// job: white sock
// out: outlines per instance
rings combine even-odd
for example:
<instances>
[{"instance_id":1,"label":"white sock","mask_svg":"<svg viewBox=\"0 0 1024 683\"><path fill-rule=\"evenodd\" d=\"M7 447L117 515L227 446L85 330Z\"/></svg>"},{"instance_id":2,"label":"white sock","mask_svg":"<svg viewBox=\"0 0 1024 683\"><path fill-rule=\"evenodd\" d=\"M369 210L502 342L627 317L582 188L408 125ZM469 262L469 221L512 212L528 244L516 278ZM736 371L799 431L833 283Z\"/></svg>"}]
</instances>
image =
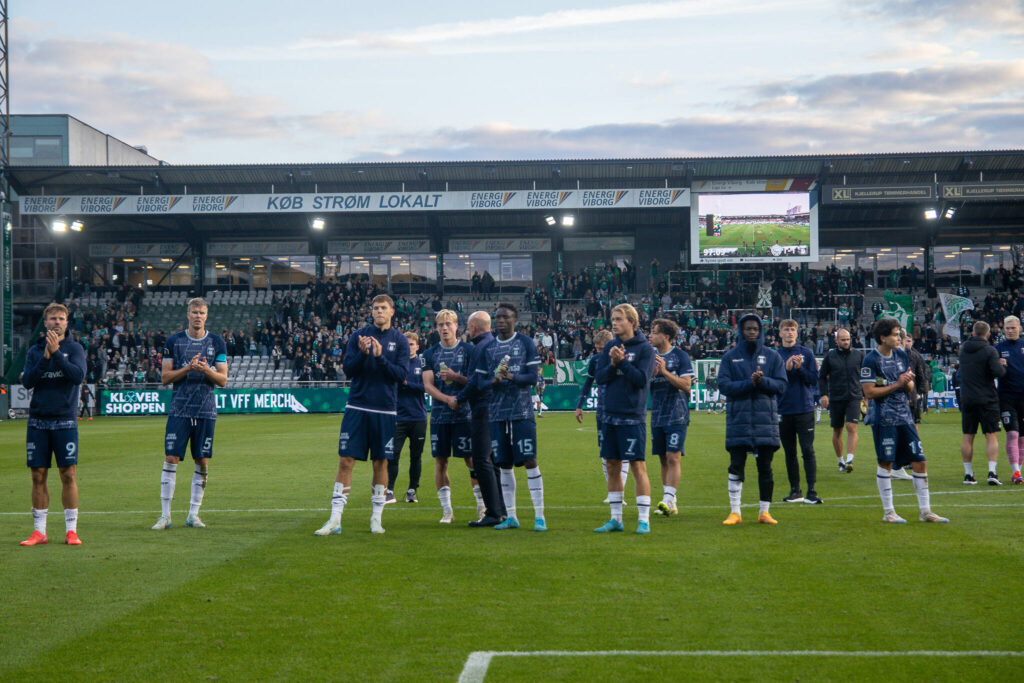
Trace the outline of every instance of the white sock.
<instances>
[{"instance_id":1,"label":"white sock","mask_svg":"<svg viewBox=\"0 0 1024 683\"><path fill-rule=\"evenodd\" d=\"M608 492L608 497L611 513L611 518L621 523L622 519L622 504L623 492L620 491Z\"/></svg>"},{"instance_id":2,"label":"white sock","mask_svg":"<svg viewBox=\"0 0 1024 683\"><path fill-rule=\"evenodd\" d=\"M347 487L337 481L334 486L331 504L331 515L330 520L332 524L340 524L340 522L344 508L347 503L348 494L351 487Z\"/></svg>"},{"instance_id":3,"label":"white sock","mask_svg":"<svg viewBox=\"0 0 1024 683\"><path fill-rule=\"evenodd\" d=\"M385 498L386 485L374 485L371 499L372 509L371 518L381 522L386 496Z\"/></svg>"},{"instance_id":4,"label":"white sock","mask_svg":"<svg viewBox=\"0 0 1024 683\"><path fill-rule=\"evenodd\" d=\"M894 511L891 478L891 471L879 466L876 473L876 481L883 506L883 510L886 512Z\"/></svg>"},{"instance_id":5,"label":"white sock","mask_svg":"<svg viewBox=\"0 0 1024 683\"><path fill-rule=\"evenodd\" d=\"M845 462L848 464L853 462L854 458L854 454L849 452L846 456L846 458Z\"/></svg>"},{"instance_id":6,"label":"white sock","mask_svg":"<svg viewBox=\"0 0 1024 683\"><path fill-rule=\"evenodd\" d=\"M970 462L964 462L963 465L966 475L970 475L973 476L973 464Z\"/></svg>"},{"instance_id":7,"label":"white sock","mask_svg":"<svg viewBox=\"0 0 1024 683\"><path fill-rule=\"evenodd\" d=\"M770 501L759 501L759 513L768 513L770 506Z\"/></svg>"},{"instance_id":8,"label":"white sock","mask_svg":"<svg viewBox=\"0 0 1024 683\"><path fill-rule=\"evenodd\" d=\"M446 513L451 511L451 490L449 486L444 486L438 490L437 495L443 511Z\"/></svg>"},{"instance_id":9,"label":"white sock","mask_svg":"<svg viewBox=\"0 0 1024 683\"><path fill-rule=\"evenodd\" d=\"M728 491L731 513L740 514L741 499L743 482L734 475L730 474L728 478Z\"/></svg>"},{"instance_id":10,"label":"white sock","mask_svg":"<svg viewBox=\"0 0 1024 683\"><path fill-rule=\"evenodd\" d=\"M644 496L638 495L636 498L636 503L638 510L638 522L649 522L650 507L651 499L649 495Z\"/></svg>"},{"instance_id":11,"label":"white sock","mask_svg":"<svg viewBox=\"0 0 1024 683\"><path fill-rule=\"evenodd\" d=\"M671 508L675 506L676 502L676 487L664 486L663 502Z\"/></svg>"},{"instance_id":12,"label":"white sock","mask_svg":"<svg viewBox=\"0 0 1024 683\"><path fill-rule=\"evenodd\" d=\"M606 483L608 480L608 475L607 462L605 459L601 458L601 462L602 470Z\"/></svg>"},{"instance_id":13,"label":"white sock","mask_svg":"<svg viewBox=\"0 0 1024 683\"><path fill-rule=\"evenodd\" d=\"M74 531L77 532L77 527L78 509L65 508L64 513L66 525L66 532Z\"/></svg>"},{"instance_id":14,"label":"white sock","mask_svg":"<svg viewBox=\"0 0 1024 683\"><path fill-rule=\"evenodd\" d=\"M528 483L528 487L535 513L535 518L544 519L544 504L543 481L539 467L530 469L526 469Z\"/></svg>"},{"instance_id":15,"label":"white sock","mask_svg":"<svg viewBox=\"0 0 1024 683\"><path fill-rule=\"evenodd\" d=\"M480 487L479 485L473 487L473 493L476 503L477 507L480 508L484 506L484 503ZM450 508L450 493L448 507ZM444 504L442 501L442 507Z\"/></svg>"},{"instance_id":16,"label":"white sock","mask_svg":"<svg viewBox=\"0 0 1024 683\"><path fill-rule=\"evenodd\" d=\"M170 517L171 511L171 502L173 498L175 488L177 463L170 463L164 462L161 477L161 514L165 517Z\"/></svg>"},{"instance_id":17,"label":"white sock","mask_svg":"<svg viewBox=\"0 0 1024 683\"><path fill-rule=\"evenodd\" d=\"M992 461L988 462L988 470L990 474L995 475L997 472L997 462L995 461Z\"/></svg>"},{"instance_id":18,"label":"white sock","mask_svg":"<svg viewBox=\"0 0 1024 683\"><path fill-rule=\"evenodd\" d=\"M923 473L920 474L915 472L913 475L913 482L918 501L920 512L930 511L930 494L927 474Z\"/></svg>"},{"instance_id":19,"label":"white sock","mask_svg":"<svg viewBox=\"0 0 1024 683\"><path fill-rule=\"evenodd\" d=\"M504 503L509 516L514 518L517 517L516 512L516 481L513 469L500 469L500 478Z\"/></svg>"},{"instance_id":20,"label":"white sock","mask_svg":"<svg viewBox=\"0 0 1024 683\"><path fill-rule=\"evenodd\" d=\"M202 503L204 495L207 477L205 473L201 472L197 464L193 477L191 487L191 495L189 516L197 516Z\"/></svg>"},{"instance_id":21,"label":"white sock","mask_svg":"<svg viewBox=\"0 0 1024 683\"><path fill-rule=\"evenodd\" d=\"M624 486L625 486L627 482L630 469L629 465L629 461L622 461L621 466L621 480Z\"/></svg>"},{"instance_id":22,"label":"white sock","mask_svg":"<svg viewBox=\"0 0 1024 683\"><path fill-rule=\"evenodd\" d=\"M48 509L40 509L32 508L34 531L36 531L43 535L46 535L46 529Z\"/></svg>"}]
</instances>

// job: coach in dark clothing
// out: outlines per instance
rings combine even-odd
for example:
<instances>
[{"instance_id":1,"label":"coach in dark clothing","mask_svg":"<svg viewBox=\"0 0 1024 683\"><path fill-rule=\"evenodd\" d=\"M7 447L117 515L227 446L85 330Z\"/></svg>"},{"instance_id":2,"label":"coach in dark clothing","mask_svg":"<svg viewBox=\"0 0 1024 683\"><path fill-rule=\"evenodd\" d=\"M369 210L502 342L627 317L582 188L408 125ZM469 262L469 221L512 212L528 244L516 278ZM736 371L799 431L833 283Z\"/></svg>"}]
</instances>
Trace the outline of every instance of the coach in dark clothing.
<instances>
[{"instance_id":1,"label":"coach in dark clothing","mask_svg":"<svg viewBox=\"0 0 1024 683\"><path fill-rule=\"evenodd\" d=\"M973 336L962 344L959 355L961 396L962 434L961 454L965 469L964 484L975 484L972 462L973 458L973 442L980 424L986 440L986 453L989 465L988 484L996 486L1000 485L996 472L999 448L997 435L1000 430L1000 406L995 381L1006 374L1006 367L1001 363L999 353L988 341L990 326L985 321L977 321L973 327Z\"/></svg>"},{"instance_id":2,"label":"coach in dark clothing","mask_svg":"<svg viewBox=\"0 0 1024 683\"><path fill-rule=\"evenodd\" d=\"M455 411L459 404L469 403L471 407L471 444L473 465L486 509L484 516L479 520L470 522L469 526L493 527L505 519L507 514L502 495L497 470L493 465L489 422L489 402L491 395L493 378L489 369L488 348L496 343L491 331L490 317L486 312L478 311L469 316L467 323L467 333L475 347L469 361L469 381L456 397L450 397L449 404Z\"/></svg>"},{"instance_id":3,"label":"coach in dark clothing","mask_svg":"<svg viewBox=\"0 0 1024 683\"><path fill-rule=\"evenodd\" d=\"M910 405L915 425L921 421L922 401L926 401L929 389L930 374L922 355L913 347L913 339L905 330L902 334L903 347L909 358L910 368L914 373L914 390L910 395Z\"/></svg>"},{"instance_id":4,"label":"coach in dark clothing","mask_svg":"<svg viewBox=\"0 0 1024 683\"><path fill-rule=\"evenodd\" d=\"M838 462L840 472L852 472L852 463L858 440L858 427L863 392L860 382L860 370L864 355L860 350L853 349L850 331L841 328L835 333L836 348L829 350L822 362L818 376L818 385L821 406L829 410L833 446ZM845 457L844 458L842 433L844 426L847 433Z\"/></svg>"},{"instance_id":5,"label":"coach in dark clothing","mask_svg":"<svg viewBox=\"0 0 1024 683\"><path fill-rule=\"evenodd\" d=\"M764 344L762 324L759 316L747 313L739 321L740 338L735 347L722 356L719 373L719 388L727 398L726 447L731 457L728 472L729 495L731 511L724 524L733 525L741 522L740 508L746 458L749 452L754 452L758 471L760 506L759 523L776 524L769 512L773 483L771 464L774 453L780 446L777 400L786 390L788 382L780 355Z\"/></svg>"}]
</instances>

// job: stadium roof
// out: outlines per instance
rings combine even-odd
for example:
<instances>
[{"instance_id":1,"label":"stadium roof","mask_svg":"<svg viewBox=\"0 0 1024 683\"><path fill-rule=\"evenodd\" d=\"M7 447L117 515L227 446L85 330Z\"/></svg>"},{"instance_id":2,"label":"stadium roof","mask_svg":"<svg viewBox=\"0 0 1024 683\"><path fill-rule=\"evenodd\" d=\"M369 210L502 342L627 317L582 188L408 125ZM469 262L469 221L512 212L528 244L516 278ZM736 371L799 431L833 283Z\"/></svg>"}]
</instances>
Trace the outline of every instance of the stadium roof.
<instances>
[{"instance_id":1,"label":"stadium roof","mask_svg":"<svg viewBox=\"0 0 1024 683\"><path fill-rule=\"evenodd\" d=\"M20 195L236 194L338 192L407 192L538 189L542 190L651 187L686 188L696 181L768 178L813 178L821 185L896 185L971 182L1024 181L1024 150L695 158L345 163L327 164L208 165L17 167L8 169L13 189ZM170 230L185 236L236 237L305 236L309 228L303 215L244 215L224 216L94 217L90 224L90 239L151 239ZM441 234L470 230L480 233L544 232L537 219L538 211L492 212L376 213L349 214L334 222L330 236ZM859 203L851 206L822 204L819 214L822 247L921 243L926 226L919 203ZM1019 240L1024 232L1024 199L958 202L956 219L938 226L937 243ZM591 212L579 226L585 232L623 231L638 226L686 226L689 221L689 209L657 208Z\"/></svg>"}]
</instances>

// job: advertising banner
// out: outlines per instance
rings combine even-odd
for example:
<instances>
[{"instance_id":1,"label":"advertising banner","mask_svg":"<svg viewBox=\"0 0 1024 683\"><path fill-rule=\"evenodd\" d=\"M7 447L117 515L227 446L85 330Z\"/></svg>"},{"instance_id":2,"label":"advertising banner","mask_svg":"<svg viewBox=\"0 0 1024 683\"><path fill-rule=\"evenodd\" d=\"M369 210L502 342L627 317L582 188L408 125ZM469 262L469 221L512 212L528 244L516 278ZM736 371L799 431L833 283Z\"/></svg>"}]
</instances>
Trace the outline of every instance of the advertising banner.
<instances>
[{"instance_id":1,"label":"advertising banner","mask_svg":"<svg viewBox=\"0 0 1024 683\"><path fill-rule=\"evenodd\" d=\"M869 203L914 202L933 199L935 194L933 185L924 184L922 185L871 186L826 186L823 191L822 196L823 203L839 204L862 203Z\"/></svg>"},{"instance_id":2,"label":"advertising banner","mask_svg":"<svg viewBox=\"0 0 1024 683\"><path fill-rule=\"evenodd\" d=\"M237 388L220 390L215 392L218 414L265 413L324 413L343 412L347 400L348 388L314 388L258 389ZM100 391L100 415L165 415L170 404L172 391L168 389L150 390L117 389Z\"/></svg>"},{"instance_id":3,"label":"advertising banner","mask_svg":"<svg viewBox=\"0 0 1024 683\"><path fill-rule=\"evenodd\" d=\"M100 195L76 196L72 195L24 196L20 198L20 212L25 215L195 215L238 214L323 213L454 211L554 209L676 208L690 206L690 189L652 187L623 189L525 190L401 192L175 195L134 195L122 196ZM794 181L779 181L783 187ZM759 181L762 191L766 181Z\"/></svg>"}]
</instances>

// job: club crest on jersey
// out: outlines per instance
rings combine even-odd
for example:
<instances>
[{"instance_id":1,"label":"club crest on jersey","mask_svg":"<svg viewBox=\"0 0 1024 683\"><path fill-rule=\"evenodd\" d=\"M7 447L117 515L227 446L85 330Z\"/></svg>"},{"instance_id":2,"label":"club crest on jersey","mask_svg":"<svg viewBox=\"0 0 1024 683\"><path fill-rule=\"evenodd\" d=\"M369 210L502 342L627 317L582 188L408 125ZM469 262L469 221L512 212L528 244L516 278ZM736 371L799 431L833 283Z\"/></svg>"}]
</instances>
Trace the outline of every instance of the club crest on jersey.
<instances>
[{"instance_id":1,"label":"club crest on jersey","mask_svg":"<svg viewBox=\"0 0 1024 683\"><path fill-rule=\"evenodd\" d=\"M860 374L862 378L868 378L868 380L871 376L871 372L870 368L864 367L862 368L861 369Z\"/></svg>"},{"instance_id":2,"label":"club crest on jersey","mask_svg":"<svg viewBox=\"0 0 1024 683\"><path fill-rule=\"evenodd\" d=\"M208 347L207 352L208 355L212 355L214 352L213 346L212 345Z\"/></svg>"},{"instance_id":3,"label":"club crest on jersey","mask_svg":"<svg viewBox=\"0 0 1024 683\"><path fill-rule=\"evenodd\" d=\"M627 360L631 362L635 360L635 352L631 352L627 354Z\"/></svg>"},{"instance_id":4,"label":"club crest on jersey","mask_svg":"<svg viewBox=\"0 0 1024 683\"><path fill-rule=\"evenodd\" d=\"M388 350L389 352L393 352L396 350L396 346L395 342L389 342L387 351Z\"/></svg>"},{"instance_id":5,"label":"club crest on jersey","mask_svg":"<svg viewBox=\"0 0 1024 683\"><path fill-rule=\"evenodd\" d=\"M756 361L760 364L766 364L766 357L763 355L759 355Z\"/></svg>"}]
</instances>

